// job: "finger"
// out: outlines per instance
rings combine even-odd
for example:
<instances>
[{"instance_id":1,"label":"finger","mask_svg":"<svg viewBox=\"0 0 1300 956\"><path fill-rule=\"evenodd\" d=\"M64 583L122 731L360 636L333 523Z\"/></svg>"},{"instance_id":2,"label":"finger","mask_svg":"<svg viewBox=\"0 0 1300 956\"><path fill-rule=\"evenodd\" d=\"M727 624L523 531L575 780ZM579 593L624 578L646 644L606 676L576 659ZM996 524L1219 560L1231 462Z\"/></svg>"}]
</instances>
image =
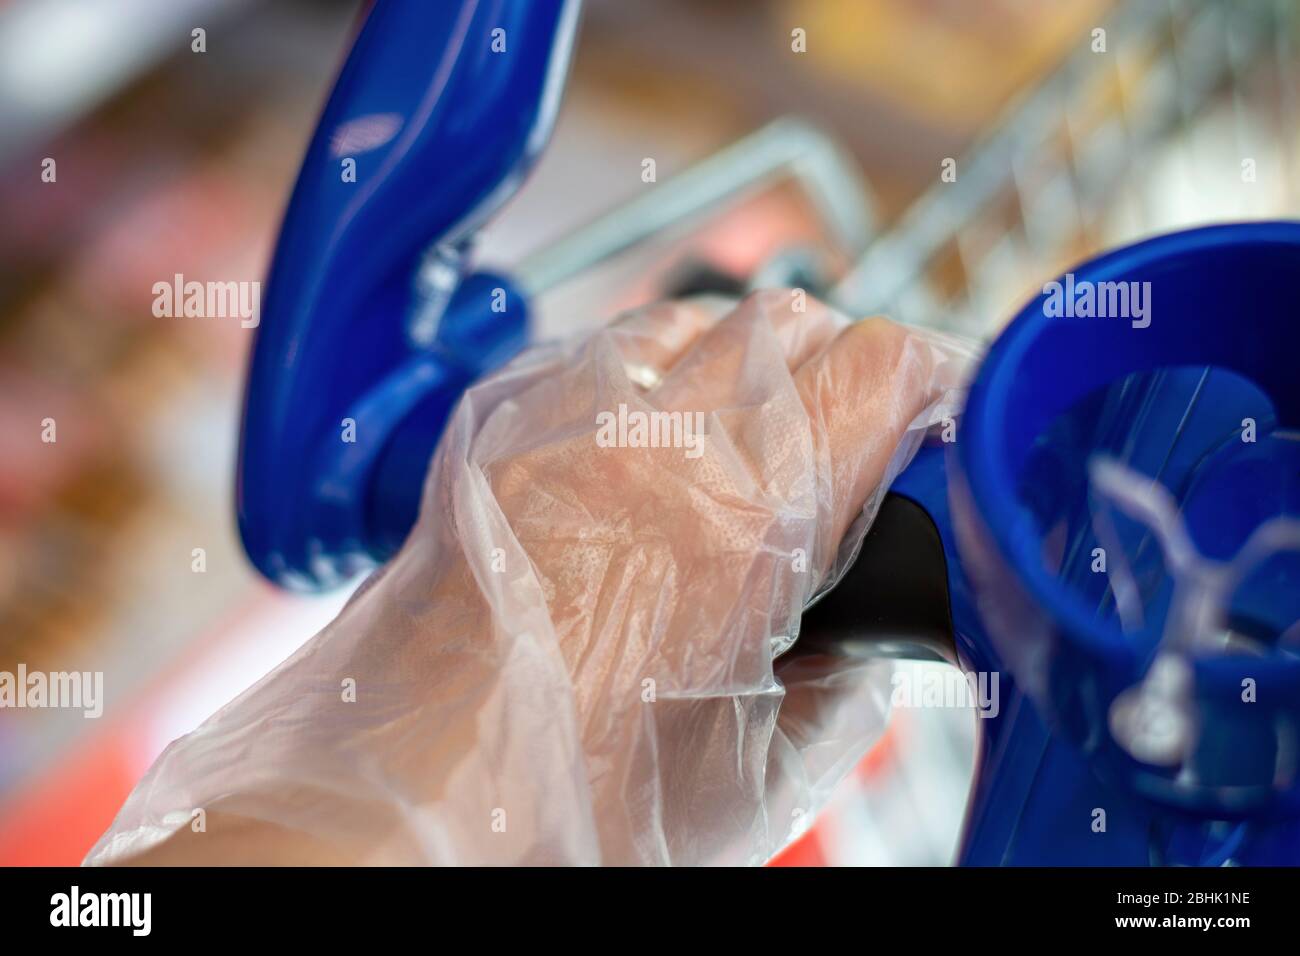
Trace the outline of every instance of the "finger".
<instances>
[{"instance_id":1,"label":"finger","mask_svg":"<svg viewBox=\"0 0 1300 956\"><path fill-rule=\"evenodd\" d=\"M773 289L755 293L740 302L730 314L706 331L666 378L656 397L668 408L688 404L696 407L713 409L763 400L773 387L773 366L780 362L792 373L829 345L847 321L826 306L798 290Z\"/></svg>"},{"instance_id":2,"label":"finger","mask_svg":"<svg viewBox=\"0 0 1300 956\"><path fill-rule=\"evenodd\" d=\"M718 323L731 308L727 299L701 297L696 299L661 302L629 312L617 318L609 327L609 334L619 351L630 380L646 388L653 388L704 333Z\"/></svg>"},{"instance_id":3,"label":"finger","mask_svg":"<svg viewBox=\"0 0 1300 956\"><path fill-rule=\"evenodd\" d=\"M773 777L781 777L781 771L807 789L805 808L822 803L836 784L858 764L888 726L893 662L826 655L796 655L781 658L775 665L775 674L786 691L777 720L778 733L790 757L774 769ZM780 779L771 779L768 788L781 787Z\"/></svg>"},{"instance_id":4,"label":"finger","mask_svg":"<svg viewBox=\"0 0 1300 956\"><path fill-rule=\"evenodd\" d=\"M930 347L903 327L878 317L851 325L842 331L831 345L796 371L795 381L812 424L814 437L829 465L830 528L829 545L832 553L873 490L880 485L893 455L912 422L932 400L933 359Z\"/></svg>"},{"instance_id":5,"label":"finger","mask_svg":"<svg viewBox=\"0 0 1300 956\"><path fill-rule=\"evenodd\" d=\"M827 346L846 325L846 320L820 301L810 297L802 289L771 289L754 293L740 303L736 311L742 316L752 315L758 320L767 322L775 332L789 369L793 372Z\"/></svg>"}]
</instances>

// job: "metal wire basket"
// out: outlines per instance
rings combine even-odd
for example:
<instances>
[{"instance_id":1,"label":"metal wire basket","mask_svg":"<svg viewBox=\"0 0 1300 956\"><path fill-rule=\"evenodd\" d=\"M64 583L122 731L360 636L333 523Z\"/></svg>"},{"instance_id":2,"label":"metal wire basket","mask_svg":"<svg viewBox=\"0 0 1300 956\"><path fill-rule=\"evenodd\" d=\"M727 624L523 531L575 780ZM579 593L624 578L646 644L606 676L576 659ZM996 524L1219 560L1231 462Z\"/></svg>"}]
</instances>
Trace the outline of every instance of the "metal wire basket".
<instances>
[{"instance_id":1,"label":"metal wire basket","mask_svg":"<svg viewBox=\"0 0 1300 956\"><path fill-rule=\"evenodd\" d=\"M981 335L992 333L1038 285L1079 259L1150 234L1205 221L1284 215L1295 210L1294 39L1298 9L1294 3L1215 0L1153 2L1138 0L1124 6L1044 83L1013 105L995 131L957 162L955 182L938 181L884 234L880 235L837 285L831 297L851 313L885 312L900 320Z\"/></svg>"},{"instance_id":2,"label":"metal wire basket","mask_svg":"<svg viewBox=\"0 0 1300 956\"><path fill-rule=\"evenodd\" d=\"M1042 282L1103 248L1197 222L1287 215L1296 209L1294 41L1300 15L1293 0L1132 0L1115 8L1108 22L1081 39L1077 50L1032 89L1010 104L988 134L962 156L935 159L935 182L892 222L879 224L868 182L833 136L796 117L778 120L549 246L519 269L524 285L539 294L633 247L670 231L679 231L729 205L785 179L802 187L846 269L808 285L850 315L887 314L895 320L983 337L991 335ZM804 275L786 267L757 269L749 284L804 284ZM941 159L950 159L955 176L941 179Z\"/></svg>"}]
</instances>

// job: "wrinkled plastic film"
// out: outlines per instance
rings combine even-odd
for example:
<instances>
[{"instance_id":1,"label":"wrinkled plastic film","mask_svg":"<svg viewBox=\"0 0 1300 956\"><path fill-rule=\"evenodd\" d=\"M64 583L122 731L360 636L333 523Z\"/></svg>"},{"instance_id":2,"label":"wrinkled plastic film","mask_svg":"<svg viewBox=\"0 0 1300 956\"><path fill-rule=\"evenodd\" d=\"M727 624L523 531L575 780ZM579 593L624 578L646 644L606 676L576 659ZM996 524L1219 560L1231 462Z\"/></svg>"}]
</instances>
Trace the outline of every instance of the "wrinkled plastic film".
<instances>
[{"instance_id":1,"label":"wrinkled plastic film","mask_svg":"<svg viewBox=\"0 0 1300 956\"><path fill-rule=\"evenodd\" d=\"M1109 725L1116 740L1135 758L1154 765L1176 766L1189 759L1197 743L1199 719L1195 705L1193 663L1199 657L1232 653L1270 654L1275 650L1232 631L1232 608L1235 595L1245 580L1272 557L1300 551L1300 522L1285 516L1274 517L1254 530L1231 560L1217 561L1203 556L1184 524L1177 499L1161 483L1107 456L1098 455L1089 463L1090 480L1106 508L1113 508L1146 528L1158 546L1173 587L1169 610L1154 656L1142 680L1117 696L1109 709ZM1142 611L1138 588L1129 571L1130 562L1118 546L1112 551L1120 560L1112 563L1117 607L1127 632L1141 628ZM1285 631L1276 642L1276 652L1295 652Z\"/></svg>"},{"instance_id":2,"label":"wrinkled plastic film","mask_svg":"<svg viewBox=\"0 0 1300 956\"><path fill-rule=\"evenodd\" d=\"M678 864L763 862L797 834L881 733L887 717L890 663L779 654L797 638L801 611L851 564L888 484L909 462L927 430L957 413L972 353L961 343L875 320L855 324L797 293L775 289L734 304L711 300L661 305L626 316L591 339L532 349L468 391L450 421L428 473L420 519L400 553L357 593L337 619L275 670L161 755L86 861L503 864ZM207 830L190 825L201 807Z\"/></svg>"}]
</instances>

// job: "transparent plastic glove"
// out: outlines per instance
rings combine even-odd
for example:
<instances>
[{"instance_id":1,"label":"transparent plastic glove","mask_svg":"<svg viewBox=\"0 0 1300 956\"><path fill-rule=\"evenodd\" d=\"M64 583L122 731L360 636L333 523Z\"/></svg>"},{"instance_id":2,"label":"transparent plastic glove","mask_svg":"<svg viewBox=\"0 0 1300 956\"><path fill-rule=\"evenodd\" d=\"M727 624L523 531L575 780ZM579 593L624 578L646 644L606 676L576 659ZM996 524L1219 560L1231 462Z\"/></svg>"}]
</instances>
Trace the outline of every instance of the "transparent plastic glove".
<instances>
[{"instance_id":1,"label":"transparent plastic glove","mask_svg":"<svg viewBox=\"0 0 1300 956\"><path fill-rule=\"evenodd\" d=\"M800 293L778 290L751 296L736 307L710 301L662 305L631 315L587 341L532 350L467 392L448 426L428 474L421 516L402 551L357 594L337 619L282 665L160 756L87 862L626 864L760 863L789 841L878 736L886 720L889 664L776 655L795 641L803 609L854 555L885 486L913 454L926 428L952 412L967 354L960 346L876 319L853 325ZM651 412L681 413L655 441L635 424ZM204 832L190 824L201 807Z\"/></svg>"}]
</instances>

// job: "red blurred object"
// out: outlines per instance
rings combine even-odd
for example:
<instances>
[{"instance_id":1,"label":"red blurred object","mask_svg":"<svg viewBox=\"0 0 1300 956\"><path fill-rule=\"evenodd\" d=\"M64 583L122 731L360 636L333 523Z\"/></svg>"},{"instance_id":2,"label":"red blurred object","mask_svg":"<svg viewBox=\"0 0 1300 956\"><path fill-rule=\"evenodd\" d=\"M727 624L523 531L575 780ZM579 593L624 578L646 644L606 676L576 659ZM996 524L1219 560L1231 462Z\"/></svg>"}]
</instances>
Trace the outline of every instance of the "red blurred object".
<instances>
[{"instance_id":1,"label":"red blurred object","mask_svg":"<svg viewBox=\"0 0 1300 956\"><path fill-rule=\"evenodd\" d=\"M0 866L78 866L87 852L109 825L143 771L133 742L141 732L132 722L125 722L107 734L90 735L53 770L0 806L0 818L6 822L0 830Z\"/></svg>"}]
</instances>

